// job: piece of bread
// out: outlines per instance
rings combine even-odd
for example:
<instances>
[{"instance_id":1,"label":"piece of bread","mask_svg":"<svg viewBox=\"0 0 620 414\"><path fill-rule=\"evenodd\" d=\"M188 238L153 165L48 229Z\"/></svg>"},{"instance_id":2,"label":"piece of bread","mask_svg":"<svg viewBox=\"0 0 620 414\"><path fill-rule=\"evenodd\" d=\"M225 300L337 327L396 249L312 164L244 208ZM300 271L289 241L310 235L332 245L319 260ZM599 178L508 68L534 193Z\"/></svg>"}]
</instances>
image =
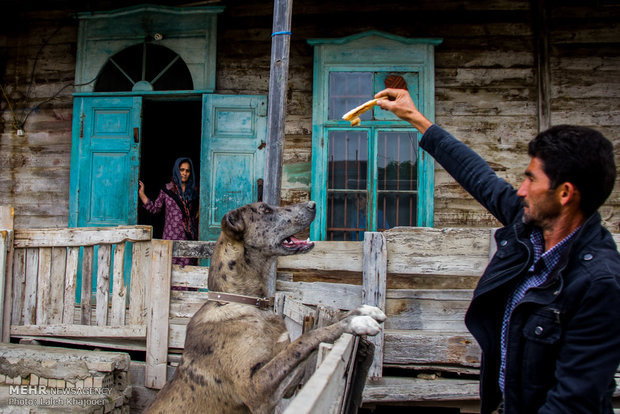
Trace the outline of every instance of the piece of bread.
<instances>
[{"instance_id":1,"label":"piece of bread","mask_svg":"<svg viewBox=\"0 0 620 414\"><path fill-rule=\"evenodd\" d=\"M351 110L342 116L342 119L346 120L351 122L351 126L355 126L360 124L361 120L360 121L359 115L373 108L377 103L379 99L387 99L387 97L380 97L382 98L374 99L370 100L355 108Z\"/></svg>"}]
</instances>

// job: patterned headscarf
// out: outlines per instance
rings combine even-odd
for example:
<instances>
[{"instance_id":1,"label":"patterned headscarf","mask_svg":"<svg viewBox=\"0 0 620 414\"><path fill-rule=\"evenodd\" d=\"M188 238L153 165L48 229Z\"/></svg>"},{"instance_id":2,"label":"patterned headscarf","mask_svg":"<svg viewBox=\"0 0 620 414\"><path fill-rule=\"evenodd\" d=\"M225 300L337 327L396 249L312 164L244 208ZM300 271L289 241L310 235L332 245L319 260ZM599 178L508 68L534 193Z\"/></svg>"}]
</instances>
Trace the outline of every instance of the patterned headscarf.
<instances>
[{"instance_id":1,"label":"patterned headscarf","mask_svg":"<svg viewBox=\"0 0 620 414\"><path fill-rule=\"evenodd\" d=\"M195 176L194 171L193 164L190 158L185 157L181 157L176 160L172 172L173 176L173 180L177 188L178 193L183 200L187 202L194 200L198 198L197 192L195 188ZM185 162L189 162L191 173L185 187L185 191L182 190L182 183L179 169L181 164Z\"/></svg>"}]
</instances>

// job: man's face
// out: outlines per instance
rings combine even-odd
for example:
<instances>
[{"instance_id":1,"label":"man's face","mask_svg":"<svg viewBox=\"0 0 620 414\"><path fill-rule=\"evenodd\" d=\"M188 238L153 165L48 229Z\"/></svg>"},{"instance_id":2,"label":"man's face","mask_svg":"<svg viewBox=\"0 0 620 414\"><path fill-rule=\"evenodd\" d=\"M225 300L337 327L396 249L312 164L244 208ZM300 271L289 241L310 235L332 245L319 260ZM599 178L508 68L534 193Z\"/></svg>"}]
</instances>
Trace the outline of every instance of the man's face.
<instances>
[{"instance_id":1,"label":"man's face","mask_svg":"<svg viewBox=\"0 0 620 414\"><path fill-rule=\"evenodd\" d=\"M183 183L187 183L191 173L190 166L189 162L184 162L180 164L179 169L182 184Z\"/></svg>"},{"instance_id":2,"label":"man's face","mask_svg":"<svg viewBox=\"0 0 620 414\"><path fill-rule=\"evenodd\" d=\"M550 189L550 180L543 170L543 162L539 158L533 157L525 172L526 177L518 190L517 195L521 197L524 208L523 222L527 224L531 224L544 229L554 222L556 218L560 215L562 205L560 201L559 189Z\"/></svg>"}]
</instances>

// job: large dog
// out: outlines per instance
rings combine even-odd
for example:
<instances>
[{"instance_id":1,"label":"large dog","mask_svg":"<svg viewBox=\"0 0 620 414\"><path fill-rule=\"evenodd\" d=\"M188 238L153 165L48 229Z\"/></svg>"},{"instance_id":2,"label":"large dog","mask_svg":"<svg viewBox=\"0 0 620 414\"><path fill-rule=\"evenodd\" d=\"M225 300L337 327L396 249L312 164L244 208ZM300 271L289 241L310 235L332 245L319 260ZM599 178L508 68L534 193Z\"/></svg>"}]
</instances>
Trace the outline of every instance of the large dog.
<instances>
[{"instance_id":1,"label":"large dog","mask_svg":"<svg viewBox=\"0 0 620 414\"><path fill-rule=\"evenodd\" d=\"M323 342L333 342L344 332L362 335L376 335L385 316L377 307L363 306L351 312L334 324L307 332L291 343L283 319L262 305L267 294L267 279L276 257L307 252L314 247L314 243L297 239L293 235L307 228L315 217L316 207L314 201L285 207L276 207L263 203L250 204L227 213L221 221L222 230L212 254L208 281L209 299L190 320L187 330L183 357L174 375L159 393L146 412L168 414L174 412L186 414L197 413L271 413L281 398L295 386L303 372L303 361Z\"/></svg>"}]
</instances>

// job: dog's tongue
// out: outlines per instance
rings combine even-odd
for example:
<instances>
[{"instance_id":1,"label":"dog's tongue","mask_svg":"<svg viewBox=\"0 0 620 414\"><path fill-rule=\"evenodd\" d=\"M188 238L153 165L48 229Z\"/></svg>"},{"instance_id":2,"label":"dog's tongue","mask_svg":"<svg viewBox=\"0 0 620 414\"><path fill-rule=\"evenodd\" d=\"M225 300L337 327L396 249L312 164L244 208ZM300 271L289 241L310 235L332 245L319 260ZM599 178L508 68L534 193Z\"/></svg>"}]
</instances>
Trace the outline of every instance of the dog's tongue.
<instances>
[{"instance_id":1,"label":"dog's tongue","mask_svg":"<svg viewBox=\"0 0 620 414\"><path fill-rule=\"evenodd\" d=\"M298 239L293 236L289 237L283 241L283 245L289 248L296 248L305 247L309 245L310 245L314 244L308 239L304 241Z\"/></svg>"}]
</instances>

